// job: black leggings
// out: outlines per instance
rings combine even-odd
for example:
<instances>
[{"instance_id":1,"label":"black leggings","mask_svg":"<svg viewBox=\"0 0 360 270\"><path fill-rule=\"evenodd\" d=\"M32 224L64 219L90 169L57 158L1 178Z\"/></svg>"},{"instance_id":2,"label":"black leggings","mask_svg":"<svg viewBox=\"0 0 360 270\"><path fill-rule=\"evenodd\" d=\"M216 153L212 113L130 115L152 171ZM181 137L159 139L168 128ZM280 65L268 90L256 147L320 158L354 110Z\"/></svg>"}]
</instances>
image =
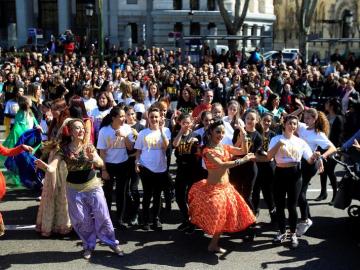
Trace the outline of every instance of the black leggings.
<instances>
[{"instance_id":1,"label":"black leggings","mask_svg":"<svg viewBox=\"0 0 360 270\"><path fill-rule=\"evenodd\" d=\"M230 172L230 180L232 184L233 184L235 188L244 199L248 205L252 210L255 213L253 204L252 199L252 195L255 182L257 176L258 170L257 166L255 162L249 161L249 162L231 169Z\"/></svg>"},{"instance_id":2,"label":"black leggings","mask_svg":"<svg viewBox=\"0 0 360 270\"><path fill-rule=\"evenodd\" d=\"M285 220L285 206L286 204L288 209L289 215L289 220L290 230L292 233L296 233L297 219L298 217L296 208L301 188L302 183L301 178L301 174L300 165L288 168L282 168L276 167L275 171L274 188L274 196L276 208L277 219L279 227L281 233L285 233L286 229Z\"/></svg>"},{"instance_id":3,"label":"black leggings","mask_svg":"<svg viewBox=\"0 0 360 270\"><path fill-rule=\"evenodd\" d=\"M126 206L126 193L128 189L129 181L129 176L128 161L126 161L118 164L110 163L106 163L106 168L109 174L110 179L104 181L103 188L108 207L109 211L111 211L112 199L114 182L115 182L116 188L115 187L116 197L117 218L120 224L124 222L124 217Z\"/></svg>"},{"instance_id":4,"label":"black leggings","mask_svg":"<svg viewBox=\"0 0 360 270\"><path fill-rule=\"evenodd\" d=\"M310 182L313 176L316 174L317 170L315 164L309 164L306 160L302 159L301 165L302 183L301 192L299 198L298 204L300 209L301 215L301 220L305 220L311 217L309 207L306 196L307 190Z\"/></svg>"},{"instance_id":5,"label":"black leggings","mask_svg":"<svg viewBox=\"0 0 360 270\"><path fill-rule=\"evenodd\" d=\"M175 181L175 191L176 201L180 210L181 214L182 214L183 222L187 222L189 221L188 210L188 206L187 201L188 193L192 185L195 181L195 174L194 176L195 169L193 166L189 165L184 165L178 164L176 176Z\"/></svg>"},{"instance_id":6,"label":"black leggings","mask_svg":"<svg viewBox=\"0 0 360 270\"><path fill-rule=\"evenodd\" d=\"M161 207L160 203L161 199L161 193L165 186L168 180L168 175L167 171L159 173L153 172L145 167L140 166L140 175L143 187L143 199L142 203L143 209L143 220L144 224L149 223L150 213L150 206L151 198L153 198L153 208L152 206L153 214L153 221L158 221L160 213Z\"/></svg>"},{"instance_id":7,"label":"black leggings","mask_svg":"<svg viewBox=\"0 0 360 270\"><path fill-rule=\"evenodd\" d=\"M334 160L329 158L325 163L324 161L324 172L320 174L321 186L321 195L326 195L327 193L327 177L329 177L331 186L332 186L333 192L333 197L334 199L336 194L337 188L337 179L335 175L335 171L336 163Z\"/></svg>"},{"instance_id":8,"label":"black leggings","mask_svg":"<svg viewBox=\"0 0 360 270\"><path fill-rule=\"evenodd\" d=\"M257 162L258 172L256 180L254 185L252 197L252 202L256 213L258 213L260 208L260 192L262 191L264 199L270 212L274 210L275 206L273 194L274 169L274 162Z\"/></svg>"},{"instance_id":9,"label":"black leggings","mask_svg":"<svg viewBox=\"0 0 360 270\"><path fill-rule=\"evenodd\" d=\"M130 218L131 218L137 215L139 211L140 205L140 194L138 188L140 178L138 174L135 170L135 157L130 157L129 160L129 173L130 181L129 188L127 192L128 194L128 211Z\"/></svg>"}]
</instances>

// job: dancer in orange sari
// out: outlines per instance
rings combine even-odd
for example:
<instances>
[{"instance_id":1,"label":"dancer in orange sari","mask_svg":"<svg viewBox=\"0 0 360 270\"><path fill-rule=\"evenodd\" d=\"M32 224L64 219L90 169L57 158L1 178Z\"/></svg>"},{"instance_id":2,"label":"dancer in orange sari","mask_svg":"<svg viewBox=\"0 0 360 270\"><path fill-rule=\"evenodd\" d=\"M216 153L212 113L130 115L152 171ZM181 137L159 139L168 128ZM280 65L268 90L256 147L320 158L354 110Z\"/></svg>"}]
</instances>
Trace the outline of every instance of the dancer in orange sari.
<instances>
[{"instance_id":1,"label":"dancer in orange sari","mask_svg":"<svg viewBox=\"0 0 360 270\"><path fill-rule=\"evenodd\" d=\"M189 213L191 222L202 229L206 233L213 236L213 237L207 249L211 252L223 253L227 251L219 247L218 243L222 232L235 232L244 230L255 222L255 217L245 201L229 182L229 169L255 159L255 155L250 153L240 159L232 160L232 155L243 155L244 151L240 148L221 144L225 131L223 121L219 120L211 124L204 134L204 146L202 153L208 172L208 178L193 184L188 195L189 201Z\"/></svg>"},{"instance_id":2,"label":"dancer in orange sari","mask_svg":"<svg viewBox=\"0 0 360 270\"><path fill-rule=\"evenodd\" d=\"M0 143L0 155L5 156L15 156L23 152L24 151L32 152L33 150L33 148L27 145L20 145L14 148L7 148L3 146ZM0 173L0 200L2 199L5 194L6 190L6 186L5 179L1 172ZM0 215L0 236L4 235L5 231L5 226L2 217L1 212Z\"/></svg>"}]
</instances>

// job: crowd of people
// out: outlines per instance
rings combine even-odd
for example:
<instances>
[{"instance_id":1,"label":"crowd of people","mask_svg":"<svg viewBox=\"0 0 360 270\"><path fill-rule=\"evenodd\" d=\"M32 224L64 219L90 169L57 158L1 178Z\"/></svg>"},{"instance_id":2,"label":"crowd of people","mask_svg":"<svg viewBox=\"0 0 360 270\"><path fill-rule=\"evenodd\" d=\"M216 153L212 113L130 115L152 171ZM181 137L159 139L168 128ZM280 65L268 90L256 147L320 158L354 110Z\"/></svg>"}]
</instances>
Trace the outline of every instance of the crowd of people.
<instances>
[{"instance_id":1,"label":"crowd of people","mask_svg":"<svg viewBox=\"0 0 360 270\"><path fill-rule=\"evenodd\" d=\"M101 63L94 55L81 55L71 50L60 54L29 52L19 55L6 53L1 57L0 84L6 140L3 146L16 149L9 152L1 151L2 155L25 155L33 165L29 174L19 173L24 169L18 164L17 176L7 182L40 190L41 198L36 221L36 230L45 238L55 233L65 235L74 230L83 242L83 258L90 259L98 238L120 256L124 254L115 236L114 227L121 231L132 227L136 229L162 231L161 209L164 202L166 211L170 211L173 198L181 211L181 221L177 229L189 235L199 228L212 237L207 250L213 252L226 252L219 245L220 234L245 230L246 239L253 240L259 227L255 224L260 210L260 193L262 192L272 222L278 225L278 232L273 241L279 243L289 240L291 247L296 248L299 244L298 240L313 224L307 199L307 187L316 173L320 173L322 190L316 201L327 200L327 176L333 189L333 196L329 203L333 204L337 189L334 162L329 157L348 140L346 148L359 149L360 125L360 68L336 57L326 66L305 64L299 60L291 64L284 63L282 59L264 61L261 57L255 61L246 61L245 55L223 52L220 56L209 50L202 50L201 65L193 65L190 56L184 57L179 50L168 51L155 47L145 50L140 49L117 52L115 56ZM175 177L169 170L172 153L177 159ZM289 229L287 230L285 208L288 209ZM0 218L0 235L4 233L3 223ZM34 138L40 136L41 145ZM302 215L298 220L298 206ZM111 207L114 197L116 207ZM138 189L141 180L142 192Z\"/></svg>"}]
</instances>

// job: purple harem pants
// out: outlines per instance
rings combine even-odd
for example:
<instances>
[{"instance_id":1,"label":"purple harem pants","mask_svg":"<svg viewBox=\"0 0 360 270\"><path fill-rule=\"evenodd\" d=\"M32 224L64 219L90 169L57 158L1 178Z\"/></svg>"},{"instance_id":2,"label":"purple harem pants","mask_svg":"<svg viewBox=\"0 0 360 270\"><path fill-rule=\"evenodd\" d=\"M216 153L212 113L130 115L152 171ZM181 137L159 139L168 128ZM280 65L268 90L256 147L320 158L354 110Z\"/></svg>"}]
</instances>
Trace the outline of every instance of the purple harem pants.
<instances>
[{"instance_id":1,"label":"purple harem pants","mask_svg":"<svg viewBox=\"0 0 360 270\"><path fill-rule=\"evenodd\" d=\"M68 210L72 226L82 241L84 250L95 250L97 237L102 242L110 247L114 247L120 243L115 238L115 232L110 217L109 212L102 187L98 187L90 191L80 192L72 188L67 187Z\"/></svg>"}]
</instances>

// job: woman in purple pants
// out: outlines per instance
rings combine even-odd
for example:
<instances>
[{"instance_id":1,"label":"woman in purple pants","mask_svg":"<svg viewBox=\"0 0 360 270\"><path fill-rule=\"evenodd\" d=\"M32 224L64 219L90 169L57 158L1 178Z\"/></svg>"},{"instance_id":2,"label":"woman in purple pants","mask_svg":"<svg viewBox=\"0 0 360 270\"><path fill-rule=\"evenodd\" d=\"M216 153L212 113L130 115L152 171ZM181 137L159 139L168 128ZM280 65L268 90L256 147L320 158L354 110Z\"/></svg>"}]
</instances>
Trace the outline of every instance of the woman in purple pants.
<instances>
[{"instance_id":1,"label":"woman in purple pants","mask_svg":"<svg viewBox=\"0 0 360 270\"><path fill-rule=\"evenodd\" d=\"M92 252L95 248L97 237L102 242L110 247L118 256L123 256L123 252L120 247L118 242L115 238L115 234L102 188L101 180L97 176L94 167L102 167L104 164L102 160L98 155L93 145L85 144L84 141L85 130L83 121L79 119L74 119L67 122L63 129L61 139L55 152L55 156L51 163L47 164L39 159L36 162L36 166L41 169L50 173L56 173L56 169L60 161L64 160L66 164L68 172L66 180L67 190L68 209L71 222L74 229L81 239L83 243L84 252L83 257L90 260Z\"/></svg>"}]
</instances>

